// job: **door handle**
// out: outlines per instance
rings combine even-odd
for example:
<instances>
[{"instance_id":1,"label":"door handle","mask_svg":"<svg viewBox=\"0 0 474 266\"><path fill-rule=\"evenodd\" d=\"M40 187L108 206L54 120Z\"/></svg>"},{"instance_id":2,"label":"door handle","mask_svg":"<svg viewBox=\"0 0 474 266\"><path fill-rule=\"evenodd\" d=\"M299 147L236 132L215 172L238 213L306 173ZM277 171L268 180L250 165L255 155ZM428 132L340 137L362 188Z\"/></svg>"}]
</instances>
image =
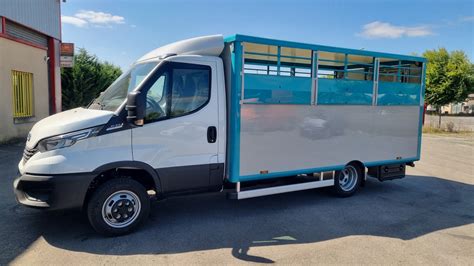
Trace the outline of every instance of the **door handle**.
<instances>
[{"instance_id":1,"label":"door handle","mask_svg":"<svg viewBox=\"0 0 474 266\"><path fill-rule=\"evenodd\" d=\"M211 126L209 127L208 128L207 133L207 137L208 143L215 143L217 138L217 130L215 126Z\"/></svg>"}]
</instances>

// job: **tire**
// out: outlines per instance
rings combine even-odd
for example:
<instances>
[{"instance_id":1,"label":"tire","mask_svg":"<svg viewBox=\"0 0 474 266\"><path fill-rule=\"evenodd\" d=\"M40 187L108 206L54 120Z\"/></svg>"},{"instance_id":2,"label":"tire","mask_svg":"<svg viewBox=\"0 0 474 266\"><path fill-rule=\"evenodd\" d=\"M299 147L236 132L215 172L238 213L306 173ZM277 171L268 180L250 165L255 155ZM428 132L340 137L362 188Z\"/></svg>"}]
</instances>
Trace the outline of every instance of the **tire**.
<instances>
[{"instance_id":1,"label":"tire","mask_svg":"<svg viewBox=\"0 0 474 266\"><path fill-rule=\"evenodd\" d=\"M121 178L116 178L108 181L98 187L89 200L87 207L87 213L88 219L92 227L99 233L106 236L115 236L127 234L131 232L148 217L150 209L150 200L145 187L136 181L131 179Z\"/></svg>"},{"instance_id":2,"label":"tire","mask_svg":"<svg viewBox=\"0 0 474 266\"><path fill-rule=\"evenodd\" d=\"M344 167L344 169L340 171L336 171L334 180L334 184L333 191L337 196L342 197L349 197L355 194L360 186L363 176L363 169L361 169L357 165L349 164Z\"/></svg>"}]
</instances>

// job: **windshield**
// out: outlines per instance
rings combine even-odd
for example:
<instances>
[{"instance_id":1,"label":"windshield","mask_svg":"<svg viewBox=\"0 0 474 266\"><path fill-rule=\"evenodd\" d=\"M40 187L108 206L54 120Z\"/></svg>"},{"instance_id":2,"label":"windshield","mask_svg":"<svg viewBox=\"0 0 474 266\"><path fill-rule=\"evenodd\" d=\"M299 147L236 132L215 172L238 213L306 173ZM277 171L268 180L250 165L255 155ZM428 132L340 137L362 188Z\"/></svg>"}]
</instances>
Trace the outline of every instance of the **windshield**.
<instances>
[{"instance_id":1,"label":"windshield","mask_svg":"<svg viewBox=\"0 0 474 266\"><path fill-rule=\"evenodd\" d=\"M91 109L96 109L103 110L114 111L123 103L126 98L128 93L134 90L140 83L153 69L159 62L149 62L135 65L127 72L123 74L114 82L92 102L88 108Z\"/></svg>"}]
</instances>

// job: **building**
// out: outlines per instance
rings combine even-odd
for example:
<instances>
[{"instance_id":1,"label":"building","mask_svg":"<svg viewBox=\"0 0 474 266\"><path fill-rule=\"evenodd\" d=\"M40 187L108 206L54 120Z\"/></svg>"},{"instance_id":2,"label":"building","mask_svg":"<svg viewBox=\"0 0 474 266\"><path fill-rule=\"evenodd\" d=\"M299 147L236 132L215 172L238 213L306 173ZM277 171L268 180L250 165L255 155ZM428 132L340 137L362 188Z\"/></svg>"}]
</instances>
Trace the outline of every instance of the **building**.
<instances>
[{"instance_id":1,"label":"building","mask_svg":"<svg viewBox=\"0 0 474 266\"><path fill-rule=\"evenodd\" d=\"M441 113L444 114L474 114L474 94L469 94L465 101L458 103L452 103L441 107Z\"/></svg>"},{"instance_id":2,"label":"building","mask_svg":"<svg viewBox=\"0 0 474 266\"><path fill-rule=\"evenodd\" d=\"M36 121L61 110L60 51L61 35L60 0L0 0L0 7L0 142L17 137L25 137Z\"/></svg>"}]
</instances>

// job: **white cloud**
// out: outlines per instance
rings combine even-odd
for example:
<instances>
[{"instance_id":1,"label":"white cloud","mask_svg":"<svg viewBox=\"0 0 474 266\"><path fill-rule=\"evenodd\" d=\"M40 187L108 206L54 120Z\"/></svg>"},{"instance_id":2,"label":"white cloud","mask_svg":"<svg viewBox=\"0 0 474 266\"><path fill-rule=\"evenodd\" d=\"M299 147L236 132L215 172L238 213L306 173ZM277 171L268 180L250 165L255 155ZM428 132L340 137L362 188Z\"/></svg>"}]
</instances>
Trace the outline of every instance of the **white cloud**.
<instances>
[{"instance_id":1,"label":"white cloud","mask_svg":"<svg viewBox=\"0 0 474 266\"><path fill-rule=\"evenodd\" d=\"M70 16L61 16L62 23L69 24L79 27L83 27L87 25L88 23L88 22L82 19Z\"/></svg>"},{"instance_id":2,"label":"white cloud","mask_svg":"<svg viewBox=\"0 0 474 266\"><path fill-rule=\"evenodd\" d=\"M431 28L427 26L419 26L411 27L399 26L393 25L389 23L376 21L363 25L363 31L359 35L364 37L373 39L376 38L390 38L392 39L404 37L419 37L433 35Z\"/></svg>"},{"instance_id":3,"label":"white cloud","mask_svg":"<svg viewBox=\"0 0 474 266\"><path fill-rule=\"evenodd\" d=\"M89 23L94 24L101 24L105 25L110 24L122 24L126 23L124 17L110 14L110 13L99 12L84 10L80 10L75 16L81 19L87 20Z\"/></svg>"},{"instance_id":4,"label":"white cloud","mask_svg":"<svg viewBox=\"0 0 474 266\"><path fill-rule=\"evenodd\" d=\"M474 21L474 16L465 16L467 17L462 17L460 20L463 22L469 22Z\"/></svg>"},{"instance_id":5,"label":"white cloud","mask_svg":"<svg viewBox=\"0 0 474 266\"><path fill-rule=\"evenodd\" d=\"M62 16L62 20L64 23L73 25L79 27L85 27L89 25L93 26L104 27L109 27L115 24L125 24L125 18L121 16L113 15L109 13L92 11L90 10L81 10L73 16Z\"/></svg>"}]
</instances>

